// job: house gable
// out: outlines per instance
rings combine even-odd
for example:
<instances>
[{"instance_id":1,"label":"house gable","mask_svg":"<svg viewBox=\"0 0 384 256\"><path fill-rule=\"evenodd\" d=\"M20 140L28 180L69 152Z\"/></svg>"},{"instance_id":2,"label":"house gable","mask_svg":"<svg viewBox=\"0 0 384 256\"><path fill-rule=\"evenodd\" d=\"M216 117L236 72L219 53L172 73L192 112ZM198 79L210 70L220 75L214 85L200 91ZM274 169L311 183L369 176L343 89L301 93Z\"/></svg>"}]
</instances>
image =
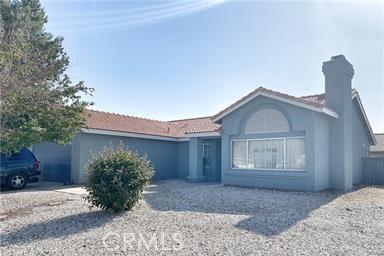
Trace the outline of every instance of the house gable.
<instances>
[{"instance_id":1,"label":"house gable","mask_svg":"<svg viewBox=\"0 0 384 256\"><path fill-rule=\"evenodd\" d=\"M221 120L222 128L222 134L247 134L247 126L257 112L266 110L267 111L273 110L279 113L279 115L283 116L285 120L281 120L278 122L287 122L288 129L271 129L259 132L256 131L254 134L259 134L263 136L273 133L305 131L310 125L311 127L315 116L321 113L316 112L294 105L264 96L260 95L224 116ZM276 118L274 115L272 119Z\"/></svg>"},{"instance_id":2,"label":"house gable","mask_svg":"<svg viewBox=\"0 0 384 256\"><path fill-rule=\"evenodd\" d=\"M334 118L338 118L337 112L332 109L324 104L312 100L308 100L305 98L300 98L274 91L261 87L259 87L254 91L239 100L211 118L215 122L220 122L221 119L232 112L251 101L256 98L260 96L268 97L269 98L286 103L303 108L311 110L317 112L323 113L330 116Z\"/></svg>"},{"instance_id":3,"label":"house gable","mask_svg":"<svg viewBox=\"0 0 384 256\"><path fill-rule=\"evenodd\" d=\"M321 117L326 121L332 118L326 115L268 97L260 95L230 113L222 118L222 134L221 138L222 144L222 160L221 164L222 170L222 182L225 184L240 184L248 186L273 187L278 187L286 189L312 190L314 188L316 167L315 162L315 142L316 133L315 120ZM305 162L299 169L291 168L288 163L289 160L281 150L285 151L286 141L291 141L296 138L303 147ZM277 151L275 156L280 158L283 153L284 157L272 163L270 167L265 166L265 162L259 164L263 166L255 166L255 160L254 155L249 155L249 152L267 152L267 149L256 148L263 147L264 143L270 143L269 149L275 145ZM248 156L244 158L249 161L239 165L235 162L238 157L234 155L236 148L235 143L243 143L247 144L247 152L242 151ZM253 126L248 124L255 118L259 118L260 111L264 111L266 120L261 117L261 122L265 123L264 127ZM273 114L268 117L268 110Z\"/></svg>"}]
</instances>

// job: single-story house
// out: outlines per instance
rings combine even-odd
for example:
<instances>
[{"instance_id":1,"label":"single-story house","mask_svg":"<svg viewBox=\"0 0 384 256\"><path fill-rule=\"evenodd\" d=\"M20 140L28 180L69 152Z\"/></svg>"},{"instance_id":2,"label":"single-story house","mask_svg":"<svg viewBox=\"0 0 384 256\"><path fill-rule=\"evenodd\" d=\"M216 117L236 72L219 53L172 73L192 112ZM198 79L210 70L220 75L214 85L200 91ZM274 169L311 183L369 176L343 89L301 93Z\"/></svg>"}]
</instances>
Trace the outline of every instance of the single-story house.
<instances>
[{"instance_id":1,"label":"single-story house","mask_svg":"<svg viewBox=\"0 0 384 256\"><path fill-rule=\"evenodd\" d=\"M232 185L313 191L318 191L330 188L348 190L354 185L362 182L361 158L368 155L369 146L376 143L358 92L350 87L354 71L353 67L342 54L323 63L322 70L325 77L325 94L297 97L260 87L213 116L170 121L160 121L91 110L86 111L88 127L76 135L71 144L60 149L64 157L50 157L59 152L58 145L36 145L33 150L48 162L60 162L59 158L71 165L70 180L75 183L83 183L85 178L85 166L92 155L110 144L117 145L121 142L131 149L147 155L154 165L156 172L155 179L178 178L199 181L220 182L226 185Z\"/></svg>"},{"instance_id":2,"label":"single-story house","mask_svg":"<svg viewBox=\"0 0 384 256\"><path fill-rule=\"evenodd\" d=\"M376 141L376 145L372 145L370 148L370 157L374 157L377 158L381 157L384 158L384 133L376 133L378 134L374 134Z\"/></svg>"}]
</instances>

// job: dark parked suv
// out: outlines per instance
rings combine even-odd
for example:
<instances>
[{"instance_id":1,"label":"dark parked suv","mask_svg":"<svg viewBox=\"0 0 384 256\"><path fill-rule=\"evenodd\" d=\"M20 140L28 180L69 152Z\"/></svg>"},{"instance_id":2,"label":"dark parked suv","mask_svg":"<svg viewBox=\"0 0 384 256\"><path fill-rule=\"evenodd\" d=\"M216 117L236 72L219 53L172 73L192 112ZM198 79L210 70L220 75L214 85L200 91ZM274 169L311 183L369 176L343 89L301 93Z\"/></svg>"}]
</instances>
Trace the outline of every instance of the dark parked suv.
<instances>
[{"instance_id":1,"label":"dark parked suv","mask_svg":"<svg viewBox=\"0 0 384 256\"><path fill-rule=\"evenodd\" d=\"M25 148L19 152L8 156L2 153L1 153L1 166L0 173L1 185L5 185L12 189L20 189L26 186L27 182L35 182L39 180L37 176L41 174L41 172L39 169L40 165L40 161L38 161L31 151Z\"/></svg>"}]
</instances>

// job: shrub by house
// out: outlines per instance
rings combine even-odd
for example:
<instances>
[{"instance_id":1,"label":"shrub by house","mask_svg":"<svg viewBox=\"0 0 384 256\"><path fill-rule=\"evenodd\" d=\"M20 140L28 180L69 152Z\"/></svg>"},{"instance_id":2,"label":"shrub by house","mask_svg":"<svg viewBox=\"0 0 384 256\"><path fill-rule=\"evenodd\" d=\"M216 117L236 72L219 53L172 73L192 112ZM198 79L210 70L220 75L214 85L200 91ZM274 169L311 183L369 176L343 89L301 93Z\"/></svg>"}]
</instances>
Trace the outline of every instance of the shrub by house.
<instances>
[{"instance_id":1,"label":"shrub by house","mask_svg":"<svg viewBox=\"0 0 384 256\"><path fill-rule=\"evenodd\" d=\"M95 206L105 210L113 210L113 211L130 210L138 202L145 187L149 182L154 173L154 169L150 162L146 157L139 156L136 152L126 150L123 145L113 148L106 148L100 153L94 156L87 166L86 190L90 193L86 196L86 200Z\"/></svg>"}]
</instances>

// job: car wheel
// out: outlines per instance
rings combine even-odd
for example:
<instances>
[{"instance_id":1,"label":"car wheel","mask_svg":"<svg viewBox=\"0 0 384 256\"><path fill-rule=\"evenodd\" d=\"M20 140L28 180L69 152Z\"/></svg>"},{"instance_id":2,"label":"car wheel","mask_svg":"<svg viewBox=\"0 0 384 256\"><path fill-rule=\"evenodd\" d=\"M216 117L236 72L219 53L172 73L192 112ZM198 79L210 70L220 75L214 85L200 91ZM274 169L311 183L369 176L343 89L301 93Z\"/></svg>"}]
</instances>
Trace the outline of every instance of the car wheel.
<instances>
[{"instance_id":1,"label":"car wheel","mask_svg":"<svg viewBox=\"0 0 384 256\"><path fill-rule=\"evenodd\" d=\"M8 186L12 189L20 189L26 186L27 182L27 178L25 174L21 173L17 173L9 176L8 181Z\"/></svg>"}]
</instances>

